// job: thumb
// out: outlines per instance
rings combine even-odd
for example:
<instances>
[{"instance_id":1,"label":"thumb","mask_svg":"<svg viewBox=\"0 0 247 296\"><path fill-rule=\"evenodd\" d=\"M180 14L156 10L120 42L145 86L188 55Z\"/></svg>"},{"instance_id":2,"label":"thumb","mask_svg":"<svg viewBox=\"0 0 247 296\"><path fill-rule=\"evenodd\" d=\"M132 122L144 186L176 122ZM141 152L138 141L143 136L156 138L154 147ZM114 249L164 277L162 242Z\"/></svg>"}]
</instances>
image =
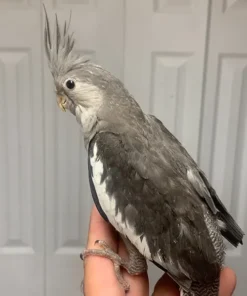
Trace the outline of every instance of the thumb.
<instances>
[{"instance_id":1,"label":"thumb","mask_svg":"<svg viewBox=\"0 0 247 296\"><path fill-rule=\"evenodd\" d=\"M155 286L152 296L178 296L180 295L178 287L176 284L168 275L164 274L159 280ZM219 296L232 296L234 291L236 287L236 276L234 272L234 271L229 268L225 268L221 271L220 280Z\"/></svg>"},{"instance_id":2,"label":"thumb","mask_svg":"<svg viewBox=\"0 0 247 296\"><path fill-rule=\"evenodd\" d=\"M152 296L178 296L180 295L178 287L174 281L166 274L164 274L158 281L155 286Z\"/></svg>"},{"instance_id":3,"label":"thumb","mask_svg":"<svg viewBox=\"0 0 247 296\"><path fill-rule=\"evenodd\" d=\"M236 276L233 270L229 268L225 268L221 271L220 282L219 296L229 296L233 295L233 293L236 287L236 281L237 283Z\"/></svg>"}]
</instances>

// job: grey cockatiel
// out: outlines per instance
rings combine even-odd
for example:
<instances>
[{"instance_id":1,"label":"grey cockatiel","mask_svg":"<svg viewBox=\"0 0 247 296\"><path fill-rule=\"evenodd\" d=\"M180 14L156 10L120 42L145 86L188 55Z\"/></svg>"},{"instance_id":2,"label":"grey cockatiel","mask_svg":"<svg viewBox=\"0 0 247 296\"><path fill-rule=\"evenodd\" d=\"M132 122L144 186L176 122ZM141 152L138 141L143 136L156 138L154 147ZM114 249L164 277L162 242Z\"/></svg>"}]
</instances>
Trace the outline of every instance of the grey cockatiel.
<instances>
[{"instance_id":1,"label":"grey cockatiel","mask_svg":"<svg viewBox=\"0 0 247 296\"><path fill-rule=\"evenodd\" d=\"M222 203L202 171L179 142L155 116L145 114L120 81L100 66L93 64L74 54L73 49L74 41L66 24L61 30L56 19L54 37L51 37L48 19L46 16L45 39L45 47L50 69L54 79L59 106L64 110L69 110L76 118L83 130L85 146L88 152L88 161L89 179L92 195L99 212L121 235L129 252L129 260L125 261L113 252L104 241L97 241L102 249L84 251L83 257L90 255L104 256L112 260L119 281L127 291L130 287L121 276L120 266L124 267L131 275L141 273L147 270L146 259L152 262L170 275L180 285L181 295L208 296L218 296L219 274L224 261L224 248L223 237L236 247L241 243L244 234Z\"/></svg>"}]
</instances>

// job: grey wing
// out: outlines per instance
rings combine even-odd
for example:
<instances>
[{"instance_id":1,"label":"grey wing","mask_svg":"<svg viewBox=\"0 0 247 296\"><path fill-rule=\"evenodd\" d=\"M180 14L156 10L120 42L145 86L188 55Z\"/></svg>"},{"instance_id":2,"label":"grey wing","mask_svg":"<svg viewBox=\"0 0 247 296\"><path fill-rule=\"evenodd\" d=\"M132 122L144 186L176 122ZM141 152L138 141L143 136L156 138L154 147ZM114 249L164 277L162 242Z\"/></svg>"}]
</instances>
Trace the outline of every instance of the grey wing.
<instances>
[{"instance_id":1,"label":"grey wing","mask_svg":"<svg viewBox=\"0 0 247 296\"><path fill-rule=\"evenodd\" d=\"M218 274L220 264L211 239L212 235L217 239L218 232L215 228L214 219L200 199L196 197L194 191L183 186L183 179L168 165L164 166L163 162L156 159L151 163L145 145L136 138L131 140L126 138L131 135L117 135L109 133L101 133L96 136L99 157L104 165L104 175L101 182L106 182L106 189L109 195L116 200L115 216L121 213L121 223L125 224L124 234L138 247L137 238L147 242L148 251L151 255L147 258L166 270L182 287L189 288L191 280L199 281L214 278ZM211 235L209 229L211 225ZM159 175L161 180L157 179Z\"/></svg>"},{"instance_id":2,"label":"grey wing","mask_svg":"<svg viewBox=\"0 0 247 296\"><path fill-rule=\"evenodd\" d=\"M182 185L189 190L193 189L202 200L204 200L213 215L215 215L220 223L220 230L222 234L233 246L237 247L240 242L241 245L244 233L230 214L207 179L205 175L183 146L181 144L165 127L154 115L148 115L147 120L150 132L149 135L152 147L148 147L147 150L154 152L150 156L147 151L147 157L141 155L145 162L146 168L142 163L142 167L140 167L139 163L135 163L135 159L138 159L138 157L133 158L133 162L140 174L154 181L160 190L165 184L158 181L163 179L158 177L162 174L168 173L162 169L163 167L170 168L179 178ZM155 169L158 176L152 175L147 175L147 168L151 165L155 164ZM133 140L129 139L133 147L134 145ZM139 142L135 146L140 147ZM141 153L145 155L144 151Z\"/></svg>"},{"instance_id":3,"label":"grey wing","mask_svg":"<svg viewBox=\"0 0 247 296\"><path fill-rule=\"evenodd\" d=\"M200 172L196 163L174 135L172 135L166 127L153 115L146 116L147 117L151 126L152 134L156 134L156 138L155 142L158 147L163 147L163 149L161 148L161 155L163 152L165 159L170 159L170 163L174 168L181 176L187 183L187 186L192 186L199 196L204 200L214 215L218 212L218 210L213 200L208 188L205 183L200 176Z\"/></svg>"}]
</instances>

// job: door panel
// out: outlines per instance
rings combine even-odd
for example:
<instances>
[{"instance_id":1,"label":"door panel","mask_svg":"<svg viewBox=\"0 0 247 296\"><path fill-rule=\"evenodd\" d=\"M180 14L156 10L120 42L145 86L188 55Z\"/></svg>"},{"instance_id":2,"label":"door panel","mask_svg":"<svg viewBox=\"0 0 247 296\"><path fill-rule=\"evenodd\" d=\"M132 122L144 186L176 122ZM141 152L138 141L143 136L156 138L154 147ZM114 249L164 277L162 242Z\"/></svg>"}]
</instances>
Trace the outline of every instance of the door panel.
<instances>
[{"instance_id":1,"label":"door panel","mask_svg":"<svg viewBox=\"0 0 247 296\"><path fill-rule=\"evenodd\" d=\"M247 74L246 70L247 62L247 47L246 30L247 8L246 2L242 1L224 1L213 1L211 9L211 18L208 51L208 59L206 71L206 82L203 113L202 124L203 122L201 138L200 162L202 167L209 177L218 194L237 221L246 233L247 229L247 222L246 215L247 205L246 201L247 195L247 102ZM247 261L246 238L245 244L237 249L229 247L227 254L227 263L234 268L237 274L238 280L236 295L244 295L245 291L247 277L245 272Z\"/></svg>"},{"instance_id":2,"label":"door panel","mask_svg":"<svg viewBox=\"0 0 247 296\"><path fill-rule=\"evenodd\" d=\"M81 295L80 286L83 276L83 263L78 256L86 244L89 218L92 202L91 194L89 189L87 167L87 154L85 150L81 131L75 117L68 113L63 113L57 106L52 77L47 68L46 56L44 57L45 73L45 113L46 135L46 234L46 271L47 295ZM76 45L75 49L91 59L99 63L121 78L123 66L123 1L117 0L97 1L86 1L45 1L49 17L53 22L57 12L60 24L69 19L71 9L72 15L70 29L75 32Z\"/></svg>"},{"instance_id":3,"label":"door panel","mask_svg":"<svg viewBox=\"0 0 247 296\"><path fill-rule=\"evenodd\" d=\"M200 136L200 113L202 100L204 67L208 10L208 1L202 0L178 0L174 1L164 0L135 0L126 0L125 37L124 81L129 90L145 111L153 114L159 118L165 125L182 143L193 157L197 159ZM151 290L161 272L150 264Z\"/></svg>"},{"instance_id":4,"label":"door panel","mask_svg":"<svg viewBox=\"0 0 247 296\"><path fill-rule=\"evenodd\" d=\"M167 127L172 132L176 135L194 157L197 159L199 135L201 100L203 84L203 76L207 21L208 1L188 0L166 1L168 0L144 1L136 1L126 0L125 52L124 77L127 86L146 112L150 112L156 115Z\"/></svg>"},{"instance_id":5,"label":"door panel","mask_svg":"<svg viewBox=\"0 0 247 296\"><path fill-rule=\"evenodd\" d=\"M40 12L40 5L35 1L0 1L0 34L1 38L0 53L0 295L44 295L44 181L43 124L42 74L40 28L41 23Z\"/></svg>"}]
</instances>

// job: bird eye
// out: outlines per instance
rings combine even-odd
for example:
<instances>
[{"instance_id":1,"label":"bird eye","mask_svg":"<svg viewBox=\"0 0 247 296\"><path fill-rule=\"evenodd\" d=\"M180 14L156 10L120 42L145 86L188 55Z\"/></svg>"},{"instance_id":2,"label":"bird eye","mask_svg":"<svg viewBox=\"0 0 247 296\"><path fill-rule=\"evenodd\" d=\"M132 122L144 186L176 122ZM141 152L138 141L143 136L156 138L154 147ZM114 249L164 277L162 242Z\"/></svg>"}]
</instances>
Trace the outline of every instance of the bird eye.
<instances>
[{"instance_id":1,"label":"bird eye","mask_svg":"<svg viewBox=\"0 0 247 296\"><path fill-rule=\"evenodd\" d=\"M75 86L75 82L72 80L70 79L66 81L66 87L69 89L73 89Z\"/></svg>"}]
</instances>

